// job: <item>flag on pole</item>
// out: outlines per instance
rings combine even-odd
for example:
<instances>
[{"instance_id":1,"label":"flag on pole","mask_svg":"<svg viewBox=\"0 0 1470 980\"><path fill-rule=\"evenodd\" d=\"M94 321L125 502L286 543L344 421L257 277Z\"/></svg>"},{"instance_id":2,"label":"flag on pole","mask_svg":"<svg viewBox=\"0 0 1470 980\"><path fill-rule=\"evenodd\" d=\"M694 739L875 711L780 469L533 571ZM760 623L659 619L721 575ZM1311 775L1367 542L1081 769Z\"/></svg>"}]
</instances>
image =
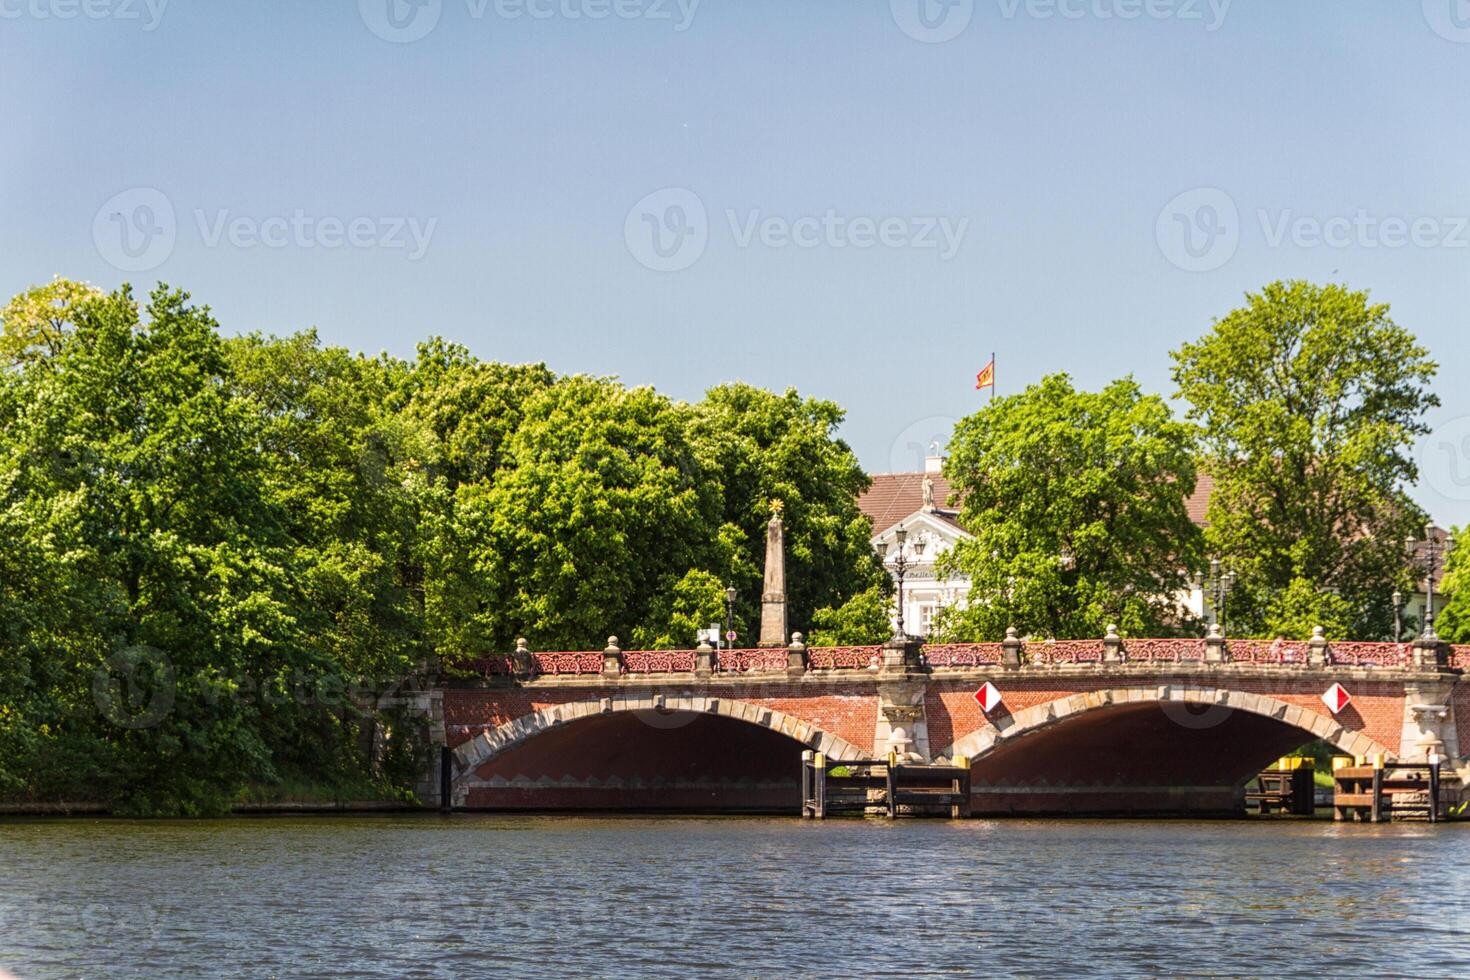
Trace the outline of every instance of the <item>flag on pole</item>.
<instances>
[{"instance_id":1,"label":"flag on pole","mask_svg":"<svg viewBox=\"0 0 1470 980\"><path fill-rule=\"evenodd\" d=\"M990 388L993 394L995 381L995 358L993 354L990 361L977 375L976 390L981 390L986 388Z\"/></svg>"}]
</instances>

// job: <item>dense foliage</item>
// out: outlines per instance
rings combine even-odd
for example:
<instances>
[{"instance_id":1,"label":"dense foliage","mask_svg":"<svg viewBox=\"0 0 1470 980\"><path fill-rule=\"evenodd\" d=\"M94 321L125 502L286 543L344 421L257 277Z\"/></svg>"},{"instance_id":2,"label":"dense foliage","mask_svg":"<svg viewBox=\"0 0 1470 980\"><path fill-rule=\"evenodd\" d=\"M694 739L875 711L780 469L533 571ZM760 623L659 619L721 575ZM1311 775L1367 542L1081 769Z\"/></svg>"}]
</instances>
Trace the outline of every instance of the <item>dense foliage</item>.
<instances>
[{"instance_id":1,"label":"dense foliage","mask_svg":"<svg viewBox=\"0 0 1470 980\"><path fill-rule=\"evenodd\" d=\"M1240 578L1229 608L1241 631L1283 635L1314 619L1337 636L1379 637L1391 634L1392 591L1412 584L1405 542L1423 534L1425 515L1406 493L1418 472L1411 450L1416 437L1426 432L1425 413L1439 402L1428 388L1437 368L1412 335L1390 319L1387 305L1371 304L1366 293L1296 281L1272 283L1217 323L1208 335L1175 351L1174 377L1202 436L1204 465L1217 482L1209 513L1208 545Z\"/></svg>"},{"instance_id":2,"label":"dense foliage","mask_svg":"<svg viewBox=\"0 0 1470 980\"><path fill-rule=\"evenodd\" d=\"M1099 637L1110 622L1132 635L1162 635L1181 628L1174 599L1202 558L1200 535L1185 509L1196 482L1191 433L1160 398L1143 394L1133 380L1120 380L1095 393L1076 390L1067 375L1053 375L1017 395L999 399L958 423L945 470L962 503L961 521L974 537L960 542L942 559L946 567L969 575L973 586L967 606L942 610L937 629L949 639L994 639L1012 625L1023 633L1060 638Z\"/></svg>"},{"instance_id":3,"label":"dense foliage","mask_svg":"<svg viewBox=\"0 0 1470 980\"><path fill-rule=\"evenodd\" d=\"M537 648L599 649L611 633L640 646L690 646L696 629L724 617L726 584L738 589L736 626L746 632L758 611L765 525L774 499L786 505L791 628L885 584L855 500L866 481L851 451L833 435L843 413L831 403L730 384L691 406L604 378L558 377L544 367L481 362L458 346L430 339L411 361L323 347L315 335L223 337L208 310L161 286L142 304L125 288L110 295L61 279L18 296L3 312L0 381L0 796L15 799L97 799L140 812L210 812L270 786L337 785L350 792L403 792L418 764L411 718L394 700L426 670L505 650L522 634Z\"/></svg>"}]
</instances>

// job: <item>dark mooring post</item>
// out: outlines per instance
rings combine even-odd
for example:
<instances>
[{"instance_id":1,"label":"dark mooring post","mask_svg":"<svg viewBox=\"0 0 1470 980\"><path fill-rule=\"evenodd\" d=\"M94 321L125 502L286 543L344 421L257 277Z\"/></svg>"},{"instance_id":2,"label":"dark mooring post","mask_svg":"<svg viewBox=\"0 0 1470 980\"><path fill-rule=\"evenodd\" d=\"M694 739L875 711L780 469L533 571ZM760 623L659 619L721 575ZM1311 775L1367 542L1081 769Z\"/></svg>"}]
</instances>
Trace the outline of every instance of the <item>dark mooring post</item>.
<instances>
[{"instance_id":1,"label":"dark mooring post","mask_svg":"<svg viewBox=\"0 0 1470 980\"><path fill-rule=\"evenodd\" d=\"M1374 760L1372 780L1371 822L1376 823L1381 822L1382 816L1384 770L1383 766L1384 762L1382 755L1377 755Z\"/></svg>"},{"instance_id":2,"label":"dark mooring post","mask_svg":"<svg viewBox=\"0 0 1470 980\"><path fill-rule=\"evenodd\" d=\"M1441 764L1437 753L1431 752L1428 758L1429 766L1429 811L1428 818L1430 823L1437 823L1439 811L1440 773Z\"/></svg>"},{"instance_id":3,"label":"dark mooring post","mask_svg":"<svg viewBox=\"0 0 1470 980\"><path fill-rule=\"evenodd\" d=\"M813 800L811 772L814 753L810 750L804 750L801 755L801 815L804 820L812 816L812 804Z\"/></svg>"},{"instance_id":4,"label":"dark mooring post","mask_svg":"<svg viewBox=\"0 0 1470 980\"><path fill-rule=\"evenodd\" d=\"M452 754L450 748L445 744L440 750L439 809L442 814L451 812Z\"/></svg>"}]
</instances>

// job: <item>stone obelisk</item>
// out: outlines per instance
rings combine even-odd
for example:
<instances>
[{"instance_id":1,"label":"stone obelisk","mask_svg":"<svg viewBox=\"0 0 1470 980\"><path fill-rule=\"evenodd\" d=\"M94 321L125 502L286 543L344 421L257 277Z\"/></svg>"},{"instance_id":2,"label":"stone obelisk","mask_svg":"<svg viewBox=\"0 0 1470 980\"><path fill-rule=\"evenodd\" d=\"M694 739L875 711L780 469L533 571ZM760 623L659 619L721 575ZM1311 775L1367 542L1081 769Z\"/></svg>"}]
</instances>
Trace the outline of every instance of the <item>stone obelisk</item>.
<instances>
[{"instance_id":1,"label":"stone obelisk","mask_svg":"<svg viewBox=\"0 0 1470 980\"><path fill-rule=\"evenodd\" d=\"M767 529L764 584L762 596L762 610L758 646L763 647L779 647L787 645L787 612L786 607L783 527L779 502L772 502L773 515Z\"/></svg>"}]
</instances>

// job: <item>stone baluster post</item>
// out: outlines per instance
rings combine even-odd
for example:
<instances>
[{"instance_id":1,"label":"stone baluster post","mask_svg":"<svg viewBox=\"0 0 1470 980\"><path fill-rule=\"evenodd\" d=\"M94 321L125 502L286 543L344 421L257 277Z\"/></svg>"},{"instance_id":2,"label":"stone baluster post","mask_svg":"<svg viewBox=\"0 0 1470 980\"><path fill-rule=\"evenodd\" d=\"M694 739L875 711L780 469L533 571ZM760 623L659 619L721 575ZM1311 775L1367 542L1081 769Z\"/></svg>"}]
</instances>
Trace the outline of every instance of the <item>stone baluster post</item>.
<instances>
[{"instance_id":1,"label":"stone baluster post","mask_svg":"<svg viewBox=\"0 0 1470 980\"><path fill-rule=\"evenodd\" d=\"M614 636L609 636L607 646L603 652L603 676L610 679L621 677L623 670L623 661L622 652L618 644L618 638Z\"/></svg>"},{"instance_id":2,"label":"stone baluster post","mask_svg":"<svg viewBox=\"0 0 1470 980\"><path fill-rule=\"evenodd\" d=\"M1127 660L1123 641L1118 632L1118 628L1114 623L1106 626L1106 634L1103 640L1104 654L1104 663L1118 664Z\"/></svg>"},{"instance_id":3,"label":"stone baluster post","mask_svg":"<svg viewBox=\"0 0 1470 980\"><path fill-rule=\"evenodd\" d=\"M529 679L535 673L535 662L526 639L522 637L516 639L516 647L512 655L512 666L514 674L518 679Z\"/></svg>"},{"instance_id":4,"label":"stone baluster post","mask_svg":"<svg viewBox=\"0 0 1470 980\"><path fill-rule=\"evenodd\" d=\"M702 639L696 648L695 669L696 676L702 679L707 679L715 672L715 652L713 647L709 644L708 640Z\"/></svg>"},{"instance_id":5,"label":"stone baluster post","mask_svg":"<svg viewBox=\"0 0 1470 980\"><path fill-rule=\"evenodd\" d=\"M1227 642L1217 622L1211 625L1205 641L1205 653L1204 658L1206 663L1224 663L1229 661L1229 652Z\"/></svg>"},{"instance_id":6,"label":"stone baluster post","mask_svg":"<svg viewBox=\"0 0 1470 980\"><path fill-rule=\"evenodd\" d=\"M803 634L795 631L791 636L791 641L788 647L787 670L788 675L795 677L804 675L808 667L807 650Z\"/></svg>"},{"instance_id":7,"label":"stone baluster post","mask_svg":"<svg viewBox=\"0 0 1470 980\"><path fill-rule=\"evenodd\" d=\"M1325 667L1332 663L1330 644L1325 635L1324 627L1318 626L1313 628L1313 634L1308 643L1308 665L1315 667Z\"/></svg>"},{"instance_id":8,"label":"stone baluster post","mask_svg":"<svg viewBox=\"0 0 1470 980\"><path fill-rule=\"evenodd\" d=\"M1436 636L1421 636L1414 641L1412 649L1412 663L1417 668L1427 670L1441 670L1448 669L1450 662L1450 647Z\"/></svg>"},{"instance_id":9,"label":"stone baluster post","mask_svg":"<svg viewBox=\"0 0 1470 980\"><path fill-rule=\"evenodd\" d=\"M1021 662L1023 645L1014 627L1009 627L1006 632L1006 636L1002 643L1002 664L1006 667L1021 667Z\"/></svg>"}]
</instances>

